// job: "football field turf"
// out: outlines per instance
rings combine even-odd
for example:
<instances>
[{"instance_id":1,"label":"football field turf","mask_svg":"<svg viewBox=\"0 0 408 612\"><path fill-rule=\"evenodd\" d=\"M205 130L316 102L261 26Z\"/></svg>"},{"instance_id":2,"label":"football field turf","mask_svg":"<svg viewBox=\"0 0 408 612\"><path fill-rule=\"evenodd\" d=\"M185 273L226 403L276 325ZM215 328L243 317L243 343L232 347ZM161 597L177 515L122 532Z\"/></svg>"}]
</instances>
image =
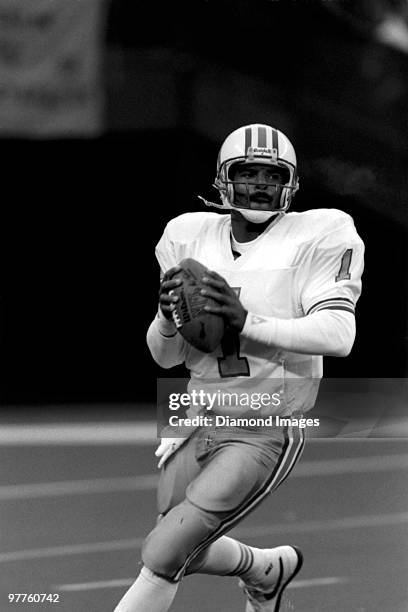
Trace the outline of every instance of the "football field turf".
<instances>
[{"instance_id":1,"label":"football field turf","mask_svg":"<svg viewBox=\"0 0 408 612\"><path fill-rule=\"evenodd\" d=\"M138 573L141 542L156 521L155 488L157 480L154 424L147 421L116 421L114 409L111 416L103 422L89 421L71 422L67 419L56 424L33 422L5 423L0 434L0 503L1 538L0 561L1 579L0 612L11 610L57 610L61 612L110 612ZM286 593L283 612L408 612L408 439L378 439L348 439L310 440L299 464L288 480L239 526L229 533L256 547L269 547L288 543L298 545L304 553L304 566ZM234 577L191 576L184 579L171 612L244 612L245 601ZM58 594L60 603L8 603L8 593Z\"/></svg>"}]
</instances>

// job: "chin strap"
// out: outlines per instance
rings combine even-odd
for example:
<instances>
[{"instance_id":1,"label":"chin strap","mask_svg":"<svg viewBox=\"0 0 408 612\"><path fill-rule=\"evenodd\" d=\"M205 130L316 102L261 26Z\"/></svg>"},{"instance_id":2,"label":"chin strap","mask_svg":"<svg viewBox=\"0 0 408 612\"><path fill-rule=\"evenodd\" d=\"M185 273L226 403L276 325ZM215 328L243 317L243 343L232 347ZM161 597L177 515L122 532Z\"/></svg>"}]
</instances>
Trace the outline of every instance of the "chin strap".
<instances>
[{"instance_id":1,"label":"chin strap","mask_svg":"<svg viewBox=\"0 0 408 612\"><path fill-rule=\"evenodd\" d=\"M207 200L201 196L199 195L197 195L198 198L203 201L206 206L210 207L214 207L219 208L225 210L228 208L223 204L214 203L214 202Z\"/></svg>"},{"instance_id":2,"label":"chin strap","mask_svg":"<svg viewBox=\"0 0 408 612\"><path fill-rule=\"evenodd\" d=\"M222 204L220 204L207 200L203 197L199 195L195 196L200 199L206 206L218 208L224 210L237 210L239 213L241 210L248 211L252 211L256 212L256 209L246 208L241 208L234 206ZM274 213L273 216L277 216L280 213L285 213L287 209L284 210L280 209L276 209L278 210L271 211L269 211Z\"/></svg>"}]
</instances>

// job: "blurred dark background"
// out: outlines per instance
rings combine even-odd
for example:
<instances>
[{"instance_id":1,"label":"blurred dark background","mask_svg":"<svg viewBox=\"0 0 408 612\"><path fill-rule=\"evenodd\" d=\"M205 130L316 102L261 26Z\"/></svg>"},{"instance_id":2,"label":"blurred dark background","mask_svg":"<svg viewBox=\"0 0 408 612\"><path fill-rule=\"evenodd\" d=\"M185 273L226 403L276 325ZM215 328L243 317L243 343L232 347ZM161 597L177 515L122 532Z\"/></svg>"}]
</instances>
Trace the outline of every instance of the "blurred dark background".
<instances>
[{"instance_id":1,"label":"blurred dark background","mask_svg":"<svg viewBox=\"0 0 408 612\"><path fill-rule=\"evenodd\" d=\"M1 293L2 333L2 375L1 402L6 405L154 401L157 375L174 375L157 369L146 347L145 332L157 308L158 275L153 249L169 219L181 213L203 209L196 195L217 196L211 188L219 145L231 130L250 122L270 123L282 130L293 141L298 155L301 189L293 204L294 209L337 207L351 214L366 245L366 267L362 295L357 309L358 335L351 357L325 360L327 377L403 377L407 375L408 30L407 3L388 0L303 2L216 0L169 3L152 1L142 8L132 0L113 0L99 5L96 72L102 89L91 130L52 126L42 131L34 120L10 123L0 114L1 185L3 286Z\"/></svg>"}]
</instances>

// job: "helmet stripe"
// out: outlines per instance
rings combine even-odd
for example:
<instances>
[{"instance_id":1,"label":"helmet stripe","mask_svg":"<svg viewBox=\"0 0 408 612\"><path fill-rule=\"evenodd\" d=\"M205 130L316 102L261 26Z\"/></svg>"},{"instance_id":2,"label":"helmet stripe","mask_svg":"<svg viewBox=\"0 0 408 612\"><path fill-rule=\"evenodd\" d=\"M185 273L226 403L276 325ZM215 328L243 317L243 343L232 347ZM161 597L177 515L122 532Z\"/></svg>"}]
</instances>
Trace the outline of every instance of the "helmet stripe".
<instances>
[{"instance_id":1,"label":"helmet stripe","mask_svg":"<svg viewBox=\"0 0 408 612\"><path fill-rule=\"evenodd\" d=\"M276 129L274 128L272 128L272 145L273 149L276 149L279 157L278 139L278 133Z\"/></svg>"},{"instance_id":2,"label":"helmet stripe","mask_svg":"<svg viewBox=\"0 0 408 612\"><path fill-rule=\"evenodd\" d=\"M258 127L258 147L261 147L266 148L266 127Z\"/></svg>"},{"instance_id":3,"label":"helmet stripe","mask_svg":"<svg viewBox=\"0 0 408 612\"><path fill-rule=\"evenodd\" d=\"M247 155L248 148L251 146L252 142L252 132L251 127L247 127L245 130L245 145L244 154Z\"/></svg>"}]
</instances>

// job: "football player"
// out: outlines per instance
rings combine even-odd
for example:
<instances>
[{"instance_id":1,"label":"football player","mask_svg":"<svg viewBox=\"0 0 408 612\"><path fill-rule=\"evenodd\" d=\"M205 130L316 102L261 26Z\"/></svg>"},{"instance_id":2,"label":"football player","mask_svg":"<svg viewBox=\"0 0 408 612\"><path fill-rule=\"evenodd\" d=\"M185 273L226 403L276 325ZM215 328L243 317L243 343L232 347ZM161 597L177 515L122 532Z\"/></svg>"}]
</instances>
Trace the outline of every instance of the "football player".
<instances>
[{"instance_id":1,"label":"football player","mask_svg":"<svg viewBox=\"0 0 408 612\"><path fill-rule=\"evenodd\" d=\"M191 373L190 389L278 393L283 401L263 409L264 413L285 416L303 414L313 406L322 372L322 355L348 356L355 338L355 306L361 290L364 247L350 216L334 208L287 213L299 185L296 156L290 140L280 131L263 123L240 127L227 137L219 152L215 182L222 204L204 203L230 212L227 216L212 212L187 213L169 221L155 251L162 271L158 313L148 330L147 341L153 357L164 369L184 362ZM143 544L141 573L116 608L116 612L167 612L182 577L192 573L238 576L247 598L246 612L278 612L283 591L302 566L302 554L295 546L285 545L267 549L254 548L224 535L284 481L299 458L305 441L302 428L278 426L249 436L242 429L196 428L188 438L163 438L156 454L162 469L158 492L159 520ZM178 297L171 291L181 282L173 277L180 261L189 256L209 268L202 292L217 303L206 310L224 318L227 331L218 349L208 354L195 349L177 332L172 315ZM211 407L214 414L223 414L225 407L219 403ZM195 409L202 412L206 405Z\"/></svg>"}]
</instances>

